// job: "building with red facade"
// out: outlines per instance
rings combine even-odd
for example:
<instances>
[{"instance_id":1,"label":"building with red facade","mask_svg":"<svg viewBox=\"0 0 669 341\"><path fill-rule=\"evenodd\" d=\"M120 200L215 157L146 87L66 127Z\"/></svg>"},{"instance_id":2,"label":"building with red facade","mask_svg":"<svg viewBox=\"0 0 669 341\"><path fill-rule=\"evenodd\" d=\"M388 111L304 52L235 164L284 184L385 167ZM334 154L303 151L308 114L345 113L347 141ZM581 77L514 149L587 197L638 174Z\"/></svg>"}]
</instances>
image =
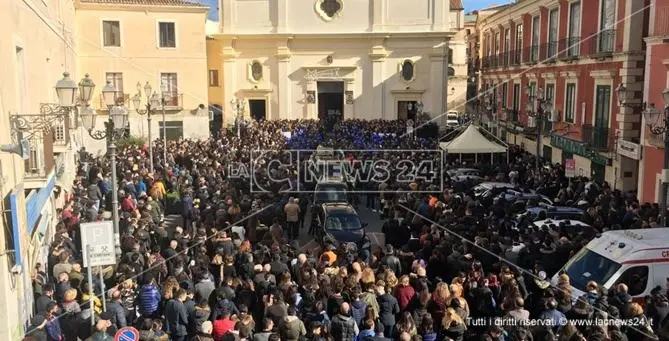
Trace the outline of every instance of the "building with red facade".
<instances>
[{"instance_id":1,"label":"building with red facade","mask_svg":"<svg viewBox=\"0 0 669 341\"><path fill-rule=\"evenodd\" d=\"M649 18L649 29L648 36L645 40L646 50L645 80L643 90L643 101L649 105L654 105L660 112L667 104L663 98L663 90L669 86L669 79L667 75L669 68L669 0L652 0ZM655 124L662 125L662 117L658 116L653 120L644 119L643 129L641 133L643 144L643 157L641 163L638 188L640 201L649 202L659 202L661 194L660 176L662 172L664 155L664 138L651 132L649 128Z\"/></svg>"},{"instance_id":2,"label":"building with red facade","mask_svg":"<svg viewBox=\"0 0 669 341\"><path fill-rule=\"evenodd\" d=\"M636 189L639 175L641 116L642 111L645 49L644 40L648 19L648 0L519 0L514 4L478 21L481 53L481 93L489 94L488 106L495 115L499 134L510 143L524 146L531 153L538 149L540 154L556 163L570 159L574 160L570 173L605 181L622 190ZM537 138L537 120L527 115L528 91L536 96L539 90L545 101L550 103L550 112L541 123L542 138ZM626 96L618 96L616 89L623 84ZM621 104L618 97L626 99Z\"/></svg>"}]
</instances>

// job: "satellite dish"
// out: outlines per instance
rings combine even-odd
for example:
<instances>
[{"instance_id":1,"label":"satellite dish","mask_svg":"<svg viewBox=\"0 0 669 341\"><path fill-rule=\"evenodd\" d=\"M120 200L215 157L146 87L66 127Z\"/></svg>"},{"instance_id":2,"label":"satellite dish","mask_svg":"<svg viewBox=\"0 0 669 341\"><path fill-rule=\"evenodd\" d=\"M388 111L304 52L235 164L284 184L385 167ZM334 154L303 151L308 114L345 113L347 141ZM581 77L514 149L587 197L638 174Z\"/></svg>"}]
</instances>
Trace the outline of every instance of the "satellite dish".
<instances>
[{"instance_id":1,"label":"satellite dish","mask_svg":"<svg viewBox=\"0 0 669 341\"><path fill-rule=\"evenodd\" d=\"M29 159L30 153L30 143L28 139L22 139L20 143L14 144L0 145L0 151L16 154L20 156L24 160Z\"/></svg>"}]
</instances>

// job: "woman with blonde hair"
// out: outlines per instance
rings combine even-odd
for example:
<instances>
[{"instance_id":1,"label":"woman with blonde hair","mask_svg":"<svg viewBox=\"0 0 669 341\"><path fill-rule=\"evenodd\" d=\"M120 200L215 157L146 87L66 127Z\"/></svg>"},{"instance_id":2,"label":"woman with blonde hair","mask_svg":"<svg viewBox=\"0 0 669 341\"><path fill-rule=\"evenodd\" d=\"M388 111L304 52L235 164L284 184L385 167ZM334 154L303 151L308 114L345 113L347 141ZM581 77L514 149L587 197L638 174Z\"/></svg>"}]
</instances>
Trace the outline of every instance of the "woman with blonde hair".
<instances>
[{"instance_id":1,"label":"woman with blonde hair","mask_svg":"<svg viewBox=\"0 0 669 341\"><path fill-rule=\"evenodd\" d=\"M450 339L454 341L463 341L466 329L467 329L463 319L461 317L453 308L448 308L446 311L442 320L442 335L446 337L446 339Z\"/></svg>"},{"instance_id":2,"label":"woman with blonde hair","mask_svg":"<svg viewBox=\"0 0 669 341\"><path fill-rule=\"evenodd\" d=\"M392 292L399 283L398 279L393 271L389 269L386 269L384 275L385 273L385 278L384 278L386 285L386 291L388 292Z\"/></svg>"},{"instance_id":3,"label":"woman with blonde hair","mask_svg":"<svg viewBox=\"0 0 669 341\"><path fill-rule=\"evenodd\" d=\"M627 330L628 341L641 341L646 340L646 335L654 335L650 322L644 313L643 307L637 303L631 303L629 307L629 313L630 319L627 321L632 321L634 327Z\"/></svg>"},{"instance_id":4,"label":"woman with blonde hair","mask_svg":"<svg viewBox=\"0 0 669 341\"><path fill-rule=\"evenodd\" d=\"M76 300L78 294L76 289L72 288L68 288L64 293L63 298L62 308L64 313L77 313L81 311L80 305Z\"/></svg>"},{"instance_id":5,"label":"woman with blonde hair","mask_svg":"<svg viewBox=\"0 0 669 341\"><path fill-rule=\"evenodd\" d=\"M439 282L436 287L428 304L427 309L428 311L434 318L435 323L440 324L444 316L445 312L449 305L451 297L451 293L449 289L449 285L445 282ZM435 330L439 330L440 326L435 326Z\"/></svg>"},{"instance_id":6,"label":"woman with blonde hair","mask_svg":"<svg viewBox=\"0 0 669 341\"><path fill-rule=\"evenodd\" d=\"M372 268L368 267L367 267L362 270L360 277L360 281L364 290L368 289L376 283L376 277Z\"/></svg>"},{"instance_id":7,"label":"woman with blonde hair","mask_svg":"<svg viewBox=\"0 0 669 341\"><path fill-rule=\"evenodd\" d=\"M464 297L463 296L463 292L464 290L462 285L458 284L451 284L450 287L451 292L452 296L452 299L457 299L459 302L459 306L463 309L466 314L463 318L465 318L469 316L470 315L470 311L468 303Z\"/></svg>"},{"instance_id":8,"label":"woman with blonde hair","mask_svg":"<svg viewBox=\"0 0 669 341\"><path fill-rule=\"evenodd\" d=\"M401 311L405 311L409 306L415 296L415 292L414 288L410 285L410 281L409 276L403 275L399 280L399 284L396 288L394 294L398 301Z\"/></svg>"},{"instance_id":9,"label":"woman with blonde hair","mask_svg":"<svg viewBox=\"0 0 669 341\"><path fill-rule=\"evenodd\" d=\"M413 318L410 312L406 311L402 313L402 314L397 324L397 334L406 333L413 337L413 336L417 335L417 327Z\"/></svg>"}]
</instances>

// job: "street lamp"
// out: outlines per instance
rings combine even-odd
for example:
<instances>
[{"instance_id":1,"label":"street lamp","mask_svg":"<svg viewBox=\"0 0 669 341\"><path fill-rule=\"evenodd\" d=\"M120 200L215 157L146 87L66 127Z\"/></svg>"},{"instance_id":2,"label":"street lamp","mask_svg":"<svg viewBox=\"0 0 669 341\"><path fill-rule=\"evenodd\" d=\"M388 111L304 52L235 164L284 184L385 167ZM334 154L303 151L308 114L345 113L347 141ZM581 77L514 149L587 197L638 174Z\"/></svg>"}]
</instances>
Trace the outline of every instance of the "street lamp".
<instances>
[{"instance_id":1,"label":"street lamp","mask_svg":"<svg viewBox=\"0 0 669 341\"><path fill-rule=\"evenodd\" d=\"M235 121L237 132L237 137L240 138L241 136L241 122L242 116L245 110L245 106L246 104L245 100L237 97L236 97L232 99L230 103L232 108L235 113Z\"/></svg>"},{"instance_id":2,"label":"street lamp","mask_svg":"<svg viewBox=\"0 0 669 341\"><path fill-rule=\"evenodd\" d=\"M142 96L142 88L141 83L137 82L137 94L134 95L132 101L136 111L140 115L147 115L148 133L149 149L150 167L150 171L154 172L153 142L152 135L152 116L158 108L162 104L162 100L158 92L153 92L152 88L148 81L143 88L146 99L145 108L142 108L141 98ZM164 120L162 125L165 125Z\"/></svg>"},{"instance_id":3,"label":"street lamp","mask_svg":"<svg viewBox=\"0 0 669 341\"><path fill-rule=\"evenodd\" d=\"M659 205L660 209L660 222L661 226L666 226L667 222L667 193L669 181L669 87L663 91L663 97L665 104L663 112L659 112L653 103L644 109L643 113L651 134L657 136L664 136L664 148L663 167L661 180L662 180L661 188L662 188Z\"/></svg>"},{"instance_id":4,"label":"street lamp","mask_svg":"<svg viewBox=\"0 0 669 341\"><path fill-rule=\"evenodd\" d=\"M535 94L533 87L528 85L526 89L527 100L526 107L527 116L535 119L536 131L536 149L535 168L538 174L540 167L541 144L543 136L544 121L551 119L546 116L553 112L552 103L543 97L543 88L539 87Z\"/></svg>"},{"instance_id":5,"label":"street lamp","mask_svg":"<svg viewBox=\"0 0 669 341\"><path fill-rule=\"evenodd\" d=\"M126 109L121 105L116 105L119 91L109 81L102 91L104 102L108 109L109 113L108 119L104 124L105 130L94 130L96 121L96 116L93 110L86 110L82 111L81 116L82 124L92 138L96 140L107 140L109 156L111 160L112 182L112 215L115 240L116 257L121 258L120 235L118 209L118 185L116 161L116 148L115 141L123 136L128 120L128 114Z\"/></svg>"}]
</instances>

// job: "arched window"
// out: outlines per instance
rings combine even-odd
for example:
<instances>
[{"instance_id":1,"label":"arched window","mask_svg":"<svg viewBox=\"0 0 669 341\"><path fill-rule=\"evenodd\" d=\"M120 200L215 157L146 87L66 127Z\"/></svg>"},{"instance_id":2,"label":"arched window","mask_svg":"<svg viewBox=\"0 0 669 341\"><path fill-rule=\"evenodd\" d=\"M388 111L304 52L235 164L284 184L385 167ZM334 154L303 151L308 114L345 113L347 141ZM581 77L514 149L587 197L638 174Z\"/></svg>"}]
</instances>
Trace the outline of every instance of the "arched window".
<instances>
[{"instance_id":1,"label":"arched window","mask_svg":"<svg viewBox=\"0 0 669 341\"><path fill-rule=\"evenodd\" d=\"M254 61L251 66L251 75L254 81L260 81L263 77L263 68L261 63L257 61Z\"/></svg>"},{"instance_id":2,"label":"arched window","mask_svg":"<svg viewBox=\"0 0 669 341\"><path fill-rule=\"evenodd\" d=\"M403 80L408 82L413 80L415 75L414 64L412 61L407 59L408 60L404 60L401 66L401 76Z\"/></svg>"}]
</instances>

